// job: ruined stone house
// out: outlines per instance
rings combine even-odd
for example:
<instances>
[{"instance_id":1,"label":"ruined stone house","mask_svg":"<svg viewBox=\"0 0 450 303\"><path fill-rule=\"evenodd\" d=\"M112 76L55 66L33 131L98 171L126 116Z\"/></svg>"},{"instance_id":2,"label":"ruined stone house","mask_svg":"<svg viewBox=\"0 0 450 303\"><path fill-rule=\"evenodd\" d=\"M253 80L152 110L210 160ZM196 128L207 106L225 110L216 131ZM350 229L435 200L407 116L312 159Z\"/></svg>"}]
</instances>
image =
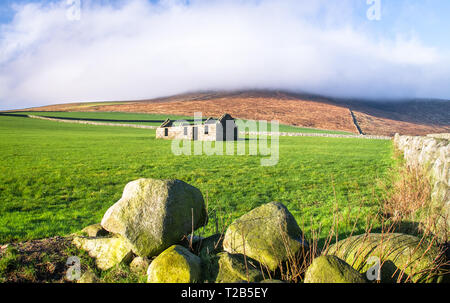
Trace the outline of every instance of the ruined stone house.
<instances>
[{"instance_id":1,"label":"ruined stone house","mask_svg":"<svg viewBox=\"0 0 450 303\"><path fill-rule=\"evenodd\" d=\"M177 123L169 119L168 119L157 128L156 133L156 138L173 140L174 139L208 141L234 141L238 139L238 129L234 119L230 114L224 114L217 120L209 118L204 122L191 124L187 122Z\"/></svg>"}]
</instances>

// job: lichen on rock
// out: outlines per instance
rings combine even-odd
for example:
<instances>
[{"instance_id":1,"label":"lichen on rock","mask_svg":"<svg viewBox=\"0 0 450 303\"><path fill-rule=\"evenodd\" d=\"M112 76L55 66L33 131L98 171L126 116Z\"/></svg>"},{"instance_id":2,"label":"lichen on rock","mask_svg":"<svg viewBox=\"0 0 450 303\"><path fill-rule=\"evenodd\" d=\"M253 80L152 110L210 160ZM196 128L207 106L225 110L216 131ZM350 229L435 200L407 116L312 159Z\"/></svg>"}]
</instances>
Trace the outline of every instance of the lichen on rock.
<instances>
[{"instance_id":1,"label":"lichen on rock","mask_svg":"<svg viewBox=\"0 0 450 303\"><path fill-rule=\"evenodd\" d=\"M77 247L88 252L89 256L95 258L97 267L102 270L107 270L120 263L128 261L133 256L131 247L127 240L119 235L113 235L106 237L84 237L78 236L73 239L72 243Z\"/></svg>"},{"instance_id":2,"label":"lichen on rock","mask_svg":"<svg viewBox=\"0 0 450 303\"><path fill-rule=\"evenodd\" d=\"M258 282L264 279L262 272L262 268L259 266L258 262L248 257L244 257L243 255L239 254L230 254L225 252L219 254L219 269L218 274L216 279L216 283L228 283L251 282Z\"/></svg>"},{"instance_id":3,"label":"lichen on rock","mask_svg":"<svg viewBox=\"0 0 450 303\"><path fill-rule=\"evenodd\" d=\"M374 257L379 259L381 267L380 272L382 282L441 282L443 277L437 265L442 261L443 256L437 247L431 243L428 243L414 236L397 233L383 234L371 233L351 237L337 242L329 247L327 254L339 257L361 273L366 273L374 264L368 263L369 258Z\"/></svg>"},{"instance_id":4,"label":"lichen on rock","mask_svg":"<svg viewBox=\"0 0 450 303\"><path fill-rule=\"evenodd\" d=\"M321 256L315 259L306 271L304 283L364 283L367 281L362 274L357 271L352 267L344 261L339 258L335 256Z\"/></svg>"},{"instance_id":5,"label":"lichen on rock","mask_svg":"<svg viewBox=\"0 0 450 303\"><path fill-rule=\"evenodd\" d=\"M191 232L192 228L196 229L206 224L207 220L206 210L202 194L198 189L180 180L139 179L131 182L126 185L121 199L107 210L102 220L101 225L110 232L121 235L131 243L134 252L138 255L144 257L156 256L164 250L181 240L183 236Z\"/></svg>"},{"instance_id":6,"label":"lichen on rock","mask_svg":"<svg viewBox=\"0 0 450 303\"><path fill-rule=\"evenodd\" d=\"M307 244L303 238L303 234L293 216L282 203L275 202L271 202L254 209L233 222L229 227L226 232L223 244L224 250L232 254L244 254L258 261L271 271L277 269L282 262L294 257L298 255Z\"/></svg>"},{"instance_id":7,"label":"lichen on rock","mask_svg":"<svg viewBox=\"0 0 450 303\"><path fill-rule=\"evenodd\" d=\"M196 283L201 282L201 259L182 246L178 245L173 245L163 252L152 261L148 269L148 283Z\"/></svg>"}]
</instances>

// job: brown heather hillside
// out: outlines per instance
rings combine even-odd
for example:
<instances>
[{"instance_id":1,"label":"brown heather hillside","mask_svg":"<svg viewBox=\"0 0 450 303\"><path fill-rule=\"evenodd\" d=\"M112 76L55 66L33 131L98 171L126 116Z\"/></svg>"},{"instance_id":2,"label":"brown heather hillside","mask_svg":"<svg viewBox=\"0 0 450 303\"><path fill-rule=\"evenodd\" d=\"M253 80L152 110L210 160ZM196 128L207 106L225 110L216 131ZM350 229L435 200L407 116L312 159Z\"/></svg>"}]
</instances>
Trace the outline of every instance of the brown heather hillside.
<instances>
[{"instance_id":1,"label":"brown heather hillside","mask_svg":"<svg viewBox=\"0 0 450 303\"><path fill-rule=\"evenodd\" d=\"M358 133L350 112L352 110L360 127L365 134L393 136L396 132L403 134L414 135L422 135L432 133L450 132L450 101L401 101L381 103L362 101L354 101L338 100L321 97L274 91L243 91L241 92L210 92L183 94L169 97L138 101L116 102L78 103L46 106L30 109L36 111L110 111L125 112L171 114L191 116L196 112L202 112L203 116L219 117L222 113L227 112L233 116L242 119L269 120L277 120L284 124L306 127L353 132Z\"/></svg>"}]
</instances>

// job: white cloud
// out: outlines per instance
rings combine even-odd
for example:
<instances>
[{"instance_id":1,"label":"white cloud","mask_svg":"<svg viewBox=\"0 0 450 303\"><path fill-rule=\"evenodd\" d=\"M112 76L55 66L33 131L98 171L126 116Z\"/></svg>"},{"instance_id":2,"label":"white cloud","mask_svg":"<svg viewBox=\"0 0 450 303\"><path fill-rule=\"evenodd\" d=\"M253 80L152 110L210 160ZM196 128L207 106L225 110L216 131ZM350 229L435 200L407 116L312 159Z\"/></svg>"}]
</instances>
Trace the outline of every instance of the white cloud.
<instances>
[{"instance_id":1,"label":"white cloud","mask_svg":"<svg viewBox=\"0 0 450 303\"><path fill-rule=\"evenodd\" d=\"M114 100L128 100L149 98L189 91L213 89L268 88L299 90L338 96L371 97L429 97L450 98L449 59L437 50L422 44L416 37L399 37L393 40L374 39L367 30L355 28L351 20L354 8L349 1L264 0L258 1L191 1L190 6L177 1L164 1L154 5L142 0L131 0L113 6L97 5L94 1L84 2L81 20L73 23L67 20L65 2L44 5L32 4L17 7L17 13L12 23L2 27L0 33L0 108L11 108L77 101Z\"/></svg>"}]
</instances>

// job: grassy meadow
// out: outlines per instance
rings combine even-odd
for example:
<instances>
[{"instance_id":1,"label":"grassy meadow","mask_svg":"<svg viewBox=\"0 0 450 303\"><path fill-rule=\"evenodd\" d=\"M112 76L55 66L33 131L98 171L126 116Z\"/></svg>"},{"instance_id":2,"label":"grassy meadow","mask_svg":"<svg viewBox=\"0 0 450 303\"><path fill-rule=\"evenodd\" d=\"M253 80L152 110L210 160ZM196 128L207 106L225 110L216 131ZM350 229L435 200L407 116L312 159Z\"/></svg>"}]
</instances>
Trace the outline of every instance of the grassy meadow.
<instances>
[{"instance_id":1,"label":"grassy meadow","mask_svg":"<svg viewBox=\"0 0 450 303\"><path fill-rule=\"evenodd\" d=\"M193 117L175 115L157 114L134 113L116 112L15 112L16 115L33 115L58 118L67 118L85 120L106 120L103 122L114 123L138 124L154 126L158 126L168 118L172 120L192 120ZM352 133L342 131L326 130L311 128L306 128L280 124L279 129L280 132L291 132L314 133L340 134L351 135L355 135ZM204 120L209 117L203 117ZM270 131L270 124L269 129Z\"/></svg>"},{"instance_id":2,"label":"grassy meadow","mask_svg":"<svg viewBox=\"0 0 450 303\"><path fill-rule=\"evenodd\" d=\"M266 156L174 156L171 151L171 141L155 140L155 130L61 123L27 118L0 116L0 243L68 234L100 221L105 211L120 198L124 187L128 182L140 178L177 178L198 187L207 201L210 221L202 231L205 236L220 230L237 217L264 203L275 201L283 202L294 215L305 232L321 227L320 237L326 237L333 223L333 213L338 212L344 219L339 226L339 234L346 235L355 227L356 232L366 229L366 217L377 212L379 204L379 194L378 181L386 177L392 164L392 142L384 140L370 140L353 138L295 137L279 137L280 155L278 166L262 167L259 161ZM140 114L110 113L78 113L77 117L115 118L119 120L134 119Z\"/></svg>"}]
</instances>

